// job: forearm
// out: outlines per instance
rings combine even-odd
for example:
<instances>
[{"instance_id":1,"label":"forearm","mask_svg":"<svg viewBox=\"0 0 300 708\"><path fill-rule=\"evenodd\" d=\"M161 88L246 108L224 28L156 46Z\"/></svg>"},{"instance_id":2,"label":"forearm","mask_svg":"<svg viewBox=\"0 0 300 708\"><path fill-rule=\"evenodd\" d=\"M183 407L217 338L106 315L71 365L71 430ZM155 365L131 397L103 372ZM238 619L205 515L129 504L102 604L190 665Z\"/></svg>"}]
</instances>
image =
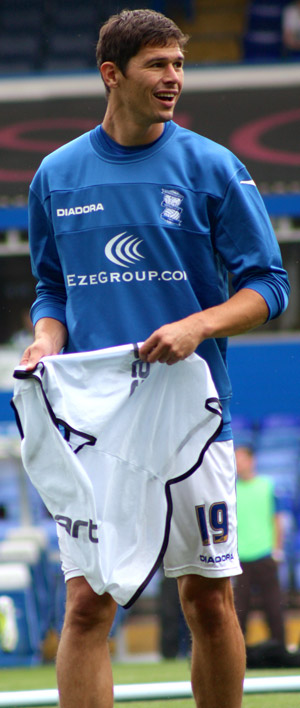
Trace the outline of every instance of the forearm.
<instances>
[{"instance_id":1,"label":"forearm","mask_svg":"<svg viewBox=\"0 0 300 708\"><path fill-rule=\"evenodd\" d=\"M65 326L59 320L48 317L44 317L37 321L34 329L35 337L35 341L43 339L48 339L50 346L53 350L51 353L55 354L59 352L62 348L66 342L67 336L67 331Z\"/></svg>"},{"instance_id":2,"label":"forearm","mask_svg":"<svg viewBox=\"0 0 300 708\"><path fill-rule=\"evenodd\" d=\"M210 308L191 316L198 320L199 336L199 343L205 339L232 336L244 333L265 323L269 314L268 307L263 297L255 291L247 288L242 289L225 302L217 306Z\"/></svg>"},{"instance_id":3,"label":"forearm","mask_svg":"<svg viewBox=\"0 0 300 708\"><path fill-rule=\"evenodd\" d=\"M283 529L281 516L278 512L276 515L275 513L274 524L274 550L277 551L282 551L283 545Z\"/></svg>"},{"instance_id":4,"label":"forearm","mask_svg":"<svg viewBox=\"0 0 300 708\"><path fill-rule=\"evenodd\" d=\"M224 303L191 315L179 321L165 325L154 332L140 348L140 358L151 363L158 362L172 364L189 356L206 339L232 336L246 332L262 324L267 320L269 312L268 307L263 297L255 291L246 288L241 290Z\"/></svg>"}]
</instances>

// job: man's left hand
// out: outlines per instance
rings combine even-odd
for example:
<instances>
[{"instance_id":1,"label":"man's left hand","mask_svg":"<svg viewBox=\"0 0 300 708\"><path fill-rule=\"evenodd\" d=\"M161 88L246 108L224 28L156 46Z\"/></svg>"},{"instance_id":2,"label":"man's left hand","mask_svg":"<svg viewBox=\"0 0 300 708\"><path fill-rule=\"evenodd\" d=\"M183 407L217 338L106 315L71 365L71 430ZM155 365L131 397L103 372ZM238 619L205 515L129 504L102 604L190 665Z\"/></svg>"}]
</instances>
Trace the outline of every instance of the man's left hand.
<instances>
[{"instance_id":1,"label":"man's left hand","mask_svg":"<svg viewBox=\"0 0 300 708\"><path fill-rule=\"evenodd\" d=\"M158 361L170 365L184 359L194 352L201 340L199 337L199 324L196 328L196 323L192 316L179 321L165 325L154 331L150 337L144 342L139 351L139 355L142 360L151 363Z\"/></svg>"}]
</instances>

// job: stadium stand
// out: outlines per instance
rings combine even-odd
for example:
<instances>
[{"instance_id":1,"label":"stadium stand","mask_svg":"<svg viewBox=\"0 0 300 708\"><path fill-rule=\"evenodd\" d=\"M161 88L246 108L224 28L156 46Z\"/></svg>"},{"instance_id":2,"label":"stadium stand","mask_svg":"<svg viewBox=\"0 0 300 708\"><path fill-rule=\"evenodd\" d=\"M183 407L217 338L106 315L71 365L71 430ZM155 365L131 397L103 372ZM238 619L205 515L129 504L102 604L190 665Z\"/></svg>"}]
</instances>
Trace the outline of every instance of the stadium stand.
<instances>
[{"instance_id":1,"label":"stadium stand","mask_svg":"<svg viewBox=\"0 0 300 708\"><path fill-rule=\"evenodd\" d=\"M13 4L7 0L3 0L0 9L0 74L29 73L36 71L73 71L95 69L95 50L99 26L113 13L120 10L122 3L110 0L104 3L96 3L92 0L86 0L84 4L78 0L69 0L49 2L45 0L16 0ZM174 2L167 0L154 0L147 2L133 0L122 5L131 9L138 7L147 7L167 14L179 22L182 27L191 37L187 59L187 63L206 62L226 62L237 61L242 58L241 50L244 27L246 0L215 0L213 4L205 0L185 0Z\"/></svg>"},{"instance_id":2,"label":"stadium stand","mask_svg":"<svg viewBox=\"0 0 300 708\"><path fill-rule=\"evenodd\" d=\"M78 0L64 0L63 4L55 0L51 2L36 0L15 0L13 4L7 0L2 1L0 11L0 74L27 73L38 70L53 71L69 71L95 68L95 49L99 25L120 8L120 3L109 0L105 3L96 3L92 0L86 0L84 4ZM182 5L183 11L189 16L192 12L192 0L187 0ZM154 2L152 6L164 6L163 2ZM131 2L129 7L134 8L135 3ZM143 6L143 3L137 3L136 7ZM144 6L151 6L147 2Z\"/></svg>"},{"instance_id":3,"label":"stadium stand","mask_svg":"<svg viewBox=\"0 0 300 708\"><path fill-rule=\"evenodd\" d=\"M283 44L282 29L282 13L284 8L292 0L252 0L248 5L245 23L244 46L244 59L249 62L274 61L282 60L285 55Z\"/></svg>"},{"instance_id":4,"label":"stadium stand","mask_svg":"<svg viewBox=\"0 0 300 708\"><path fill-rule=\"evenodd\" d=\"M44 0L14 0L13 4L8 0L3 0L0 7L0 75L40 71L47 72L89 70L95 69L95 50L99 27L110 15L124 7L147 7L167 14L177 21L191 37L186 58L187 63L195 63L270 62L281 60L283 56L282 37L282 11L289 0L217 0L212 3L207 0L188 0L173 2L169 0L153 0L149 2L134 0L126 4L111 0L105 3L96 3L92 0L86 0L84 4L78 0L50 1Z\"/></svg>"},{"instance_id":5,"label":"stadium stand","mask_svg":"<svg viewBox=\"0 0 300 708\"><path fill-rule=\"evenodd\" d=\"M280 59L281 53L281 16L283 0L264 0L260 2L253 0L250 4L248 9L247 16L246 31L244 39L244 55L247 60L273 60Z\"/></svg>"}]
</instances>

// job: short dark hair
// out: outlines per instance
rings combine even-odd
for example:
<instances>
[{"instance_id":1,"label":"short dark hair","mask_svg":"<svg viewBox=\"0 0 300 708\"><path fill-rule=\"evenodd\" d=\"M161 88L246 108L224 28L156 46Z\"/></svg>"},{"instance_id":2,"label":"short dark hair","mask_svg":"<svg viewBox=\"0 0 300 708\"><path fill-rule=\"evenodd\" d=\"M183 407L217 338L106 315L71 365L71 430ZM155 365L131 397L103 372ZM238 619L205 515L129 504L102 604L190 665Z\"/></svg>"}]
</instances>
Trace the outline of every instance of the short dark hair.
<instances>
[{"instance_id":1,"label":"short dark hair","mask_svg":"<svg viewBox=\"0 0 300 708\"><path fill-rule=\"evenodd\" d=\"M100 28L99 38L96 49L97 66L100 69L102 63L106 61L113 61L125 76L126 67L130 59L137 54L142 46L165 46L172 41L178 42L180 49L183 49L190 36L184 34L174 22L162 14L152 10L144 9L129 10L125 9L119 13L111 16L104 25Z\"/></svg>"}]
</instances>

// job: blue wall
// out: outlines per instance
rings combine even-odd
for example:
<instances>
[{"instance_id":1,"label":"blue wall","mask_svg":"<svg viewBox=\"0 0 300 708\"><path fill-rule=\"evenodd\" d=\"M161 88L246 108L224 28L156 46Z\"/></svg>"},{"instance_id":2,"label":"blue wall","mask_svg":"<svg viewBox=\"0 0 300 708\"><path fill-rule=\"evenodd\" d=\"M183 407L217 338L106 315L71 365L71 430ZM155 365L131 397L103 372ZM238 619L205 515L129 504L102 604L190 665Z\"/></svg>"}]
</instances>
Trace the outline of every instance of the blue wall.
<instances>
[{"instance_id":1,"label":"blue wall","mask_svg":"<svg viewBox=\"0 0 300 708\"><path fill-rule=\"evenodd\" d=\"M10 401L12 397L12 392L8 391L0 391L0 422L6 421L10 421L15 420L15 418L13 410L11 406L10 405Z\"/></svg>"},{"instance_id":2,"label":"blue wall","mask_svg":"<svg viewBox=\"0 0 300 708\"><path fill-rule=\"evenodd\" d=\"M244 415L255 421L260 421L262 417L271 413L285 413L300 414L300 336L289 339L265 339L236 337L230 340L228 352L228 365L233 388L232 413L236 415Z\"/></svg>"}]
</instances>

